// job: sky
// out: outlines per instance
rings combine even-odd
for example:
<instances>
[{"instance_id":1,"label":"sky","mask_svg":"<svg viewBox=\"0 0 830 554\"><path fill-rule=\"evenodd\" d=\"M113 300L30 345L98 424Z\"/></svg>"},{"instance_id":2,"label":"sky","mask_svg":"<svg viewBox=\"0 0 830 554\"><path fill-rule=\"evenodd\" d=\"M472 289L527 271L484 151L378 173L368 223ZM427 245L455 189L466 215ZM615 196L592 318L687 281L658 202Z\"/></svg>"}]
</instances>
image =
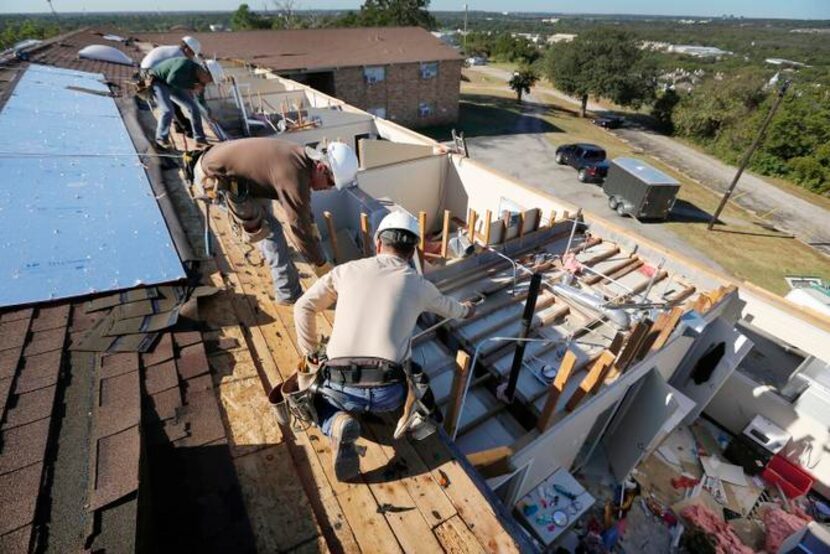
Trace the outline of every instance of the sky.
<instances>
[{"instance_id":1,"label":"sky","mask_svg":"<svg viewBox=\"0 0 830 554\"><path fill-rule=\"evenodd\" d=\"M726 14L738 16L764 18L822 19L830 19L830 0L688 0L684 2L661 0L584 0L580 2L552 0L467 0L471 10L501 11L505 10L542 12L616 14L715 16ZM57 12L106 11L162 11L173 9L178 11L205 10L232 10L245 1L255 9L261 9L268 0L179 0L172 2L156 0L51 0ZM15 13L48 12L48 0L0 0L0 13ZM299 0L299 9L353 9L359 7L361 0ZM453 11L463 9L464 0L432 0L431 9Z\"/></svg>"}]
</instances>

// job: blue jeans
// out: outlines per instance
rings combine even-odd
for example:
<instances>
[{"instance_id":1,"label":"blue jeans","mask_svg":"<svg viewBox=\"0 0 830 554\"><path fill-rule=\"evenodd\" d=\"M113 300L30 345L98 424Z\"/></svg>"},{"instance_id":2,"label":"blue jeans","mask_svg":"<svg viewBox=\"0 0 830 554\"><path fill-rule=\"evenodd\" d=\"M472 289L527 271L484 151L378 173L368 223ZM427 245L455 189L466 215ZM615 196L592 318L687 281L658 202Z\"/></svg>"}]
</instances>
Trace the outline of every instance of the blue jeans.
<instances>
[{"instance_id":1,"label":"blue jeans","mask_svg":"<svg viewBox=\"0 0 830 554\"><path fill-rule=\"evenodd\" d=\"M153 87L155 101L160 112L155 138L158 141L166 142L169 137L169 130L174 114L173 101L181 107L189 119L195 141L205 142L205 136L199 107L193 95L188 92L175 90L164 83L154 82Z\"/></svg>"},{"instance_id":2,"label":"blue jeans","mask_svg":"<svg viewBox=\"0 0 830 554\"><path fill-rule=\"evenodd\" d=\"M280 222L274 217L269 200L262 200L267 205L263 206L265 214L264 219L271 230L270 236L259 242L259 249L270 269L277 300L285 302L295 302L302 294L302 289L300 284L298 271L291 258L290 251Z\"/></svg>"},{"instance_id":3,"label":"blue jeans","mask_svg":"<svg viewBox=\"0 0 830 554\"><path fill-rule=\"evenodd\" d=\"M321 394L317 396L315 404L318 413L320 429L327 436L331 436L331 426L335 415L343 411L360 414L370 412L374 413L391 412L400 408L403 404L406 397L407 388L405 383L363 388L340 385L326 380L319 389Z\"/></svg>"}]
</instances>

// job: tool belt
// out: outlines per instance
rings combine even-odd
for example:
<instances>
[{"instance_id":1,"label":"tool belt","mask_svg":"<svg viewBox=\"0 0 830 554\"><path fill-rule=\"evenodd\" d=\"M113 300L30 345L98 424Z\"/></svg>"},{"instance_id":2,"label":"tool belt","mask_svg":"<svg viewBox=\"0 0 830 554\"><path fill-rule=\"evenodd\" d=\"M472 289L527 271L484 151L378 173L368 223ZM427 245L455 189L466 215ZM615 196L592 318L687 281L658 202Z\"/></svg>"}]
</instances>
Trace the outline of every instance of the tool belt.
<instances>
[{"instance_id":1,"label":"tool belt","mask_svg":"<svg viewBox=\"0 0 830 554\"><path fill-rule=\"evenodd\" d=\"M384 359L371 357L363 358L337 358L326 361L321 368L322 378L336 384L362 388L388 385L403 382L406 378L406 373L402 365Z\"/></svg>"}]
</instances>

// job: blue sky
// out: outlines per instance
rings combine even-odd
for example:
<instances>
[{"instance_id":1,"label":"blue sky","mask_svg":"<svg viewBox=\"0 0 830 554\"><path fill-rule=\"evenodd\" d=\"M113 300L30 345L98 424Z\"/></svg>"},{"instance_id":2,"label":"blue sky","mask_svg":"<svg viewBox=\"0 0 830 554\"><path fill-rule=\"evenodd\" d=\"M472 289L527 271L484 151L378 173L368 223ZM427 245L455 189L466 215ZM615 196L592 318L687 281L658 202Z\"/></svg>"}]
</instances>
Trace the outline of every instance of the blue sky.
<instances>
[{"instance_id":1,"label":"blue sky","mask_svg":"<svg viewBox=\"0 0 830 554\"><path fill-rule=\"evenodd\" d=\"M512 11L536 11L574 13L611 13L667 15L714 16L725 14L749 17L765 17L811 19L830 19L830 0L697 0L685 2L672 2L664 0L585 0L581 2L538 0L469 0L470 9L497 11L508 9ZM157 0L52 0L57 12L104 11L161 11L169 9L182 10L231 10L244 0L179 0L172 2ZM0 0L0 13L48 11L47 0ZM300 9L333 9L356 8L362 3L358 0L300 0ZM439 10L459 10L463 8L463 0L432 0L432 8ZM247 0L252 7L260 10L267 0Z\"/></svg>"}]
</instances>

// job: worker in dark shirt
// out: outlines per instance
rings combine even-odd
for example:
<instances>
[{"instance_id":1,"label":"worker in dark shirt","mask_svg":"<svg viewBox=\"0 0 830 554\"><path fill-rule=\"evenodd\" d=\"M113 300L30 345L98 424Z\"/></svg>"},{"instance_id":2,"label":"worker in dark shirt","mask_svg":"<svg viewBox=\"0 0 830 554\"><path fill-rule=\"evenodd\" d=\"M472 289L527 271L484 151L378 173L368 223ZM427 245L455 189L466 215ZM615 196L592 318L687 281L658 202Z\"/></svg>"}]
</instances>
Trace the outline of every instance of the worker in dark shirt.
<instances>
[{"instance_id":1,"label":"worker in dark shirt","mask_svg":"<svg viewBox=\"0 0 830 554\"><path fill-rule=\"evenodd\" d=\"M158 146L165 149L170 148L171 144L169 139L170 125L174 114L173 101L181 107L189 119L197 147L202 147L207 145L201 117L201 112L195 97L201 92L208 83L212 82L211 74L200 64L186 57L176 57L161 62L150 70L153 82L152 87L155 100L160 113L157 125L155 139Z\"/></svg>"},{"instance_id":2,"label":"worker in dark shirt","mask_svg":"<svg viewBox=\"0 0 830 554\"><path fill-rule=\"evenodd\" d=\"M214 145L197 160L194 169L194 184L208 195L221 194L227 202L230 216L240 229L245 240L250 243L259 243L260 251L270 267L277 301L286 305L293 304L302 294L298 272L291 259L281 223L274 217L271 208L272 200L277 201L292 242L319 275L325 274L330 267L321 247L311 208L311 190L327 190L333 186L341 188L351 185L355 180L358 168L358 161L352 149L342 142L330 142L324 152L285 141L268 137L238 139Z\"/></svg>"}]
</instances>

